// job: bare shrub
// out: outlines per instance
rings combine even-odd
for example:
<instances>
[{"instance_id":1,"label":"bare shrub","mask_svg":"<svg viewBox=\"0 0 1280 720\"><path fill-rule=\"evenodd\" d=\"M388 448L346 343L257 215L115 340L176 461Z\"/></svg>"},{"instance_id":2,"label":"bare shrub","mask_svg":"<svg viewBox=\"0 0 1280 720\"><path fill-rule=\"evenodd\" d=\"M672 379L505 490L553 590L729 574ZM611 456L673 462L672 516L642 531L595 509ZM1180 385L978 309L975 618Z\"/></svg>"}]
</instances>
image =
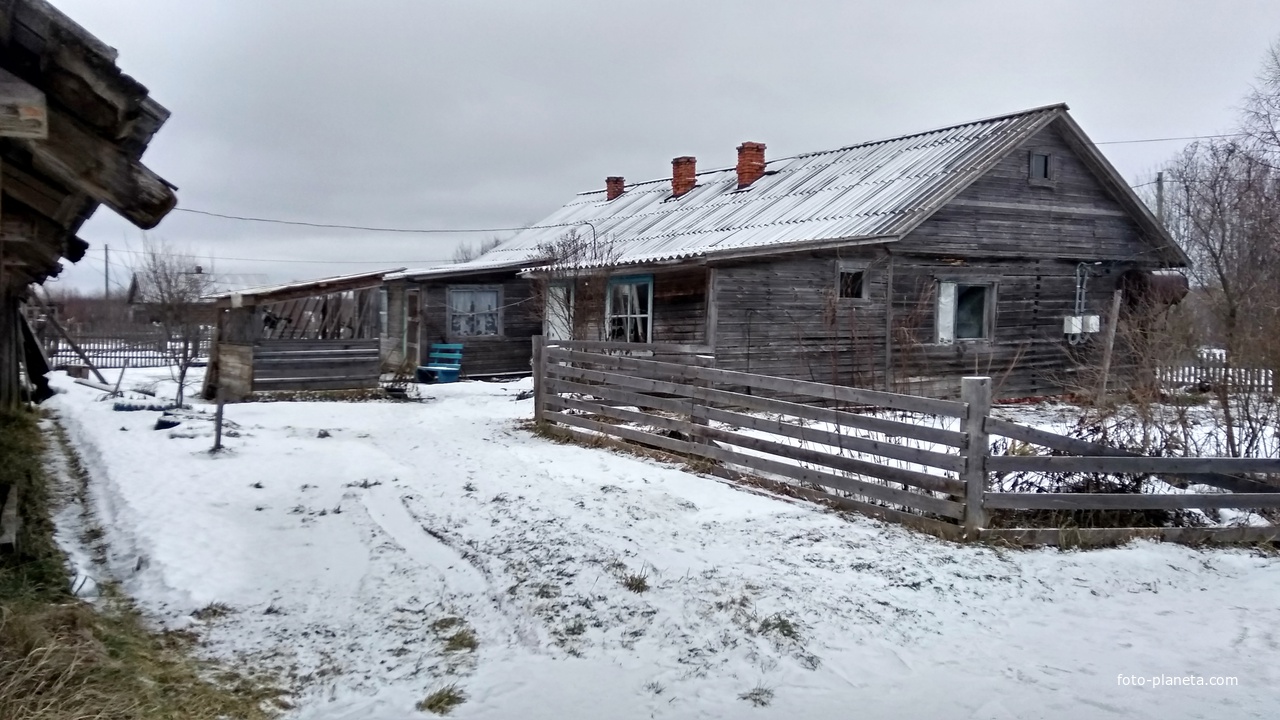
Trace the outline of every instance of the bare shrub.
<instances>
[{"instance_id":1,"label":"bare shrub","mask_svg":"<svg viewBox=\"0 0 1280 720\"><path fill-rule=\"evenodd\" d=\"M148 240L135 270L138 286L138 300L146 305L152 321L160 325L165 335L163 349L176 369L173 380L178 384L176 404L183 404L189 369L199 354L200 342L212 322L208 299L215 287L213 277L199 264L194 256L179 250L161 240Z\"/></svg>"}]
</instances>

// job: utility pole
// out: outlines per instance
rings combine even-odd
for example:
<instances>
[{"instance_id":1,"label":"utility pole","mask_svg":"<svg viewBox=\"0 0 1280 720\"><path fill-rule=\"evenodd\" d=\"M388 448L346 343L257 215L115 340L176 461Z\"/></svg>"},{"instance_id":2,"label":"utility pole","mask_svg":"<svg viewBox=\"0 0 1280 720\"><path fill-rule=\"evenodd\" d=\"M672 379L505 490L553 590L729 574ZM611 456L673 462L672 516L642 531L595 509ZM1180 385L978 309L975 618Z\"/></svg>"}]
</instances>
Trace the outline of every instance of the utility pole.
<instances>
[{"instance_id":1,"label":"utility pole","mask_svg":"<svg viewBox=\"0 0 1280 720\"><path fill-rule=\"evenodd\" d=\"M1157 215L1161 225L1165 225L1164 179L1164 174L1162 171L1157 173L1156 183L1157 203Z\"/></svg>"},{"instance_id":2,"label":"utility pole","mask_svg":"<svg viewBox=\"0 0 1280 720\"><path fill-rule=\"evenodd\" d=\"M109 271L110 267L109 252L109 245L104 245L104 300L109 300L110 290L110 286Z\"/></svg>"}]
</instances>

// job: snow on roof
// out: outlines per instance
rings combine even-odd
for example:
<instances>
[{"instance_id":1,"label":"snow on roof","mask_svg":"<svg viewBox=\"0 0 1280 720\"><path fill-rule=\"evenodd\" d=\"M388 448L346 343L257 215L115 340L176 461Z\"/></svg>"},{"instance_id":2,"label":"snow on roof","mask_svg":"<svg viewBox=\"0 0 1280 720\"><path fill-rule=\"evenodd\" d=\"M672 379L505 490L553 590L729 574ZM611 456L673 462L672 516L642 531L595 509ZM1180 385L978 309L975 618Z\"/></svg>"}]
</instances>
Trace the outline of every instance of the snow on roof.
<instances>
[{"instance_id":1,"label":"snow on roof","mask_svg":"<svg viewBox=\"0 0 1280 720\"><path fill-rule=\"evenodd\" d=\"M313 287L319 290L333 285L346 284L363 280L369 280L371 284L377 284L385 276L406 270L402 267L392 269L367 272L280 284L253 287L213 294L208 297L213 300L229 298L233 295L252 296L266 296L285 291L305 289Z\"/></svg>"},{"instance_id":2,"label":"snow on roof","mask_svg":"<svg viewBox=\"0 0 1280 720\"><path fill-rule=\"evenodd\" d=\"M540 248L552 244L569 229L591 230L609 243L612 264L644 263L817 241L901 237L951 199L1008 152L1068 110L1059 104L924 132L766 162L766 174L746 189L738 189L735 167L698 173L696 187L679 198L673 198L669 179L630 184L616 200L607 201L604 189L582 193L537 225L523 231L472 262L412 273L418 275L537 264Z\"/></svg>"}]
</instances>

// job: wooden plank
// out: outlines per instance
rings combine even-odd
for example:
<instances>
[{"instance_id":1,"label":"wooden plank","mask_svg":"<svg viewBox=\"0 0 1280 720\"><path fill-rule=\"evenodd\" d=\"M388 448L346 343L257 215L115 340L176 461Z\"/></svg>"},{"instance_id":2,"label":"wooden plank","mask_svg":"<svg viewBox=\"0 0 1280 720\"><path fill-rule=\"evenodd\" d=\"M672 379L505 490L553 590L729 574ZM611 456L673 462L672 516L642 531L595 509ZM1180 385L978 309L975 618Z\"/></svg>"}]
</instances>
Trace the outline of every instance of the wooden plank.
<instances>
[{"instance_id":1,"label":"wooden plank","mask_svg":"<svg viewBox=\"0 0 1280 720\"><path fill-rule=\"evenodd\" d=\"M631 392L607 385L590 385L553 378L548 383L552 392L561 392L587 394L622 403L684 414L699 413L707 419L831 447L885 457L956 472L964 468L964 459L960 456L941 453L876 441L737 412L709 407L687 399L663 398ZM957 482L944 491L959 494L963 489L962 483Z\"/></svg>"},{"instance_id":2,"label":"wooden plank","mask_svg":"<svg viewBox=\"0 0 1280 720\"><path fill-rule=\"evenodd\" d=\"M1265 543L1280 540L1280 526L1200 528L1047 528L1005 529L985 529L980 532L978 540L985 542L996 542L1027 546L1047 545L1056 546L1068 545L1073 546L1114 545L1141 538L1198 545L1207 543L1217 544Z\"/></svg>"},{"instance_id":3,"label":"wooden plank","mask_svg":"<svg viewBox=\"0 0 1280 720\"><path fill-rule=\"evenodd\" d=\"M534 422L540 424L544 422L546 410L546 398L549 391L548 384L550 380L547 373L547 366L545 358L545 350L546 344L544 335L539 334L532 337L531 344L533 377L534 383L534 409L533 416Z\"/></svg>"},{"instance_id":4,"label":"wooden plank","mask_svg":"<svg viewBox=\"0 0 1280 720\"><path fill-rule=\"evenodd\" d=\"M946 492L942 487L946 479L822 453L706 427L685 421L554 396L547 400L550 407L588 412L626 422L643 423L785 458L920 487L933 491ZM709 445L690 443L696 447L709 447L705 456L792 477L796 475L780 471L779 467L791 468L828 475L841 481L842 485L823 484L891 502L897 502L949 517L959 517L963 507L959 503L910 492L759 457ZM564 418L576 418L562 413L549 417L551 421L572 423ZM604 424L610 434L633 429ZM635 431L646 437L669 439L640 431ZM724 452L737 456L738 460L725 460Z\"/></svg>"},{"instance_id":5,"label":"wooden plank","mask_svg":"<svg viewBox=\"0 0 1280 720\"><path fill-rule=\"evenodd\" d=\"M755 488L763 488L780 495L799 498L841 510L858 512L874 518L897 523L944 539L956 541L961 540L962 532L956 523L860 501L788 482L765 478L715 465L711 465L692 472L706 474ZM633 443L572 428L548 425L548 432L588 446L604 445L620 451L635 453L639 448ZM671 463L686 463L690 458L683 454L645 447L643 453Z\"/></svg>"},{"instance_id":6,"label":"wooden plank","mask_svg":"<svg viewBox=\"0 0 1280 720\"><path fill-rule=\"evenodd\" d=\"M37 139L42 140L48 138L48 116L45 95L42 91L26 82L4 69L0 69L0 137Z\"/></svg>"},{"instance_id":7,"label":"wooden plank","mask_svg":"<svg viewBox=\"0 0 1280 720\"><path fill-rule=\"evenodd\" d=\"M1280 494L1268 493L1178 494L1115 494L1093 493L987 493L984 497L984 503L987 508L1029 510L1110 510L1114 509L1135 510L1214 509L1230 508L1245 509L1265 509L1280 508Z\"/></svg>"},{"instance_id":8,"label":"wooden plank","mask_svg":"<svg viewBox=\"0 0 1280 720\"><path fill-rule=\"evenodd\" d=\"M968 409L967 417L962 422L968 441L963 451L966 461L966 466L961 476L965 489L965 509L964 524L966 536L976 538L979 530L985 526L987 518L984 506L985 493L989 479L989 442L985 427L985 419L989 416L992 398L991 381L990 377L964 377L962 381L962 397Z\"/></svg>"},{"instance_id":9,"label":"wooden plank","mask_svg":"<svg viewBox=\"0 0 1280 720\"><path fill-rule=\"evenodd\" d=\"M649 361L625 357L603 355L556 348L548 348L548 360L552 362L577 362L628 370L644 370L667 373L675 377L767 390L794 395L802 395L827 400L892 408L900 410L953 417L963 417L966 407L960 402L912 396L798 380L710 368L695 367Z\"/></svg>"},{"instance_id":10,"label":"wooden plank","mask_svg":"<svg viewBox=\"0 0 1280 720\"><path fill-rule=\"evenodd\" d=\"M988 459L988 469L993 472L1061 472L1159 474L1198 473L1257 473L1280 474L1280 459L1214 457L1210 458L1098 456L1081 457L1075 456L993 456Z\"/></svg>"},{"instance_id":11,"label":"wooden plank","mask_svg":"<svg viewBox=\"0 0 1280 720\"><path fill-rule=\"evenodd\" d=\"M986 421L987 432L1022 442L1038 445L1062 452L1091 456L1145 457L1138 453L1078 439L990 417ZM1234 492L1280 492L1280 487L1251 479L1219 473L1187 473L1183 474L1163 473L1164 477L1177 477L1189 483L1207 485Z\"/></svg>"},{"instance_id":12,"label":"wooden plank","mask_svg":"<svg viewBox=\"0 0 1280 720\"><path fill-rule=\"evenodd\" d=\"M714 355L714 349L709 345L701 345L666 343L650 343L646 344L597 341L581 341L557 340L546 343L548 348L555 347L573 350L596 351L607 351L631 353L647 353L678 355L684 354L691 355Z\"/></svg>"},{"instance_id":13,"label":"wooden plank","mask_svg":"<svg viewBox=\"0 0 1280 720\"><path fill-rule=\"evenodd\" d=\"M817 464L893 482L928 489L935 492L956 492L955 480L912 470L906 470L863 460L858 460L770 441L712 428L705 428L700 430L688 430L692 436L713 439L735 445L794 459ZM692 427L704 428L695 423ZM651 414L644 418L654 418Z\"/></svg>"},{"instance_id":14,"label":"wooden plank","mask_svg":"<svg viewBox=\"0 0 1280 720\"><path fill-rule=\"evenodd\" d=\"M643 391L665 393L695 398L703 402L762 411L831 423L841 427L857 428L896 437L903 437L955 447L964 446L966 436L959 432L869 416L843 411L723 390L714 389L557 364L548 366L548 373L557 377L580 379Z\"/></svg>"},{"instance_id":15,"label":"wooden plank","mask_svg":"<svg viewBox=\"0 0 1280 720\"><path fill-rule=\"evenodd\" d=\"M362 377L349 378L285 378L261 380L255 379L252 385L253 392L297 391L302 390L338 390L375 388L378 384L378 378Z\"/></svg>"}]
</instances>

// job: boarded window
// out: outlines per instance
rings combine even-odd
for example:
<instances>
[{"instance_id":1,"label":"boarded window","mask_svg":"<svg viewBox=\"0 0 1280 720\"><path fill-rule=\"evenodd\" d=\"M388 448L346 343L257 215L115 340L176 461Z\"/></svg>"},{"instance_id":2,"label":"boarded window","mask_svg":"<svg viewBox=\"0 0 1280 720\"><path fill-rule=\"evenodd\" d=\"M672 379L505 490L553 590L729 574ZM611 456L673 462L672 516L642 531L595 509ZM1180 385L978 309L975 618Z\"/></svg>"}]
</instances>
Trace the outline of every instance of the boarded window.
<instances>
[{"instance_id":1,"label":"boarded window","mask_svg":"<svg viewBox=\"0 0 1280 720\"><path fill-rule=\"evenodd\" d=\"M449 288L449 334L456 337L496 336L501 334L499 313L500 297L500 289L462 286Z\"/></svg>"},{"instance_id":2,"label":"boarded window","mask_svg":"<svg viewBox=\"0 0 1280 720\"><path fill-rule=\"evenodd\" d=\"M846 299L866 299L866 293L865 270L842 270L839 274L839 297Z\"/></svg>"},{"instance_id":3,"label":"boarded window","mask_svg":"<svg viewBox=\"0 0 1280 720\"><path fill-rule=\"evenodd\" d=\"M554 284L547 287L544 329L544 334L548 340L573 340L573 311L574 295L573 286L566 284Z\"/></svg>"},{"instance_id":4,"label":"boarded window","mask_svg":"<svg viewBox=\"0 0 1280 720\"><path fill-rule=\"evenodd\" d=\"M937 338L939 343L948 344L958 340L968 340L991 339L991 304L993 295L993 286L988 284L963 284L951 282L941 282L938 289Z\"/></svg>"},{"instance_id":5,"label":"boarded window","mask_svg":"<svg viewBox=\"0 0 1280 720\"><path fill-rule=\"evenodd\" d=\"M651 276L631 276L611 279L606 302L606 322L609 340L617 342L646 343L651 342L652 298L652 289L653 285Z\"/></svg>"},{"instance_id":6,"label":"boarded window","mask_svg":"<svg viewBox=\"0 0 1280 720\"><path fill-rule=\"evenodd\" d=\"M1046 153L1042 153L1032 152L1030 156L1030 178L1034 181L1046 181L1052 179L1052 158L1050 154Z\"/></svg>"}]
</instances>

